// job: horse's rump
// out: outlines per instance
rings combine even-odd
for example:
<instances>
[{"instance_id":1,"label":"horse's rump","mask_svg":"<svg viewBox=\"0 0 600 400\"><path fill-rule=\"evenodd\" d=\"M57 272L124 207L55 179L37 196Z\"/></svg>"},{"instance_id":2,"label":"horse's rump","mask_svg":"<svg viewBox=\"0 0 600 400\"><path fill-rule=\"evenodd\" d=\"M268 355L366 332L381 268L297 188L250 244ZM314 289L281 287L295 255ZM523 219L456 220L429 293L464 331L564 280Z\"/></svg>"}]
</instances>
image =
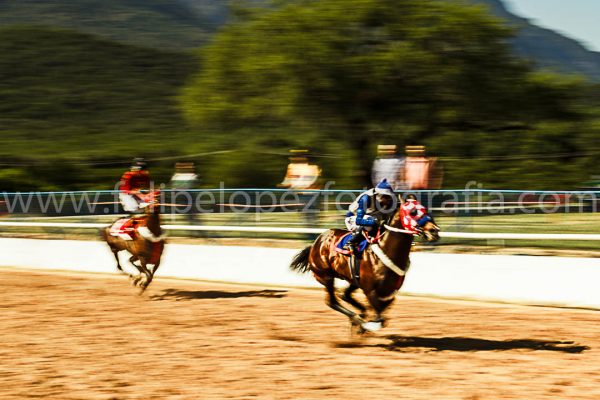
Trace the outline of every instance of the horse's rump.
<instances>
[{"instance_id":1,"label":"horse's rump","mask_svg":"<svg viewBox=\"0 0 600 400\"><path fill-rule=\"evenodd\" d=\"M337 246L343 238L349 235L349 231L341 229L331 229L320 236L312 247L315 247L312 254L311 261L315 268L322 270L330 270L340 279L350 280L351 276L347 275L349 258L341 252L337 251ZM316 262L319 260L328 260L324 265L323 262Z\"/></svg>"},{"instance_id":2,"label":"horse's rump","mask_svg":"<svg viewBox=\"0 0 600 400\"><path fill-rule=\"evenodd\" d=\"M330 240L328 248L330 252L336 254L340 254L336 250L339 243L347 236L352 233L350 231L342 229L331 229L323 235L328 236L326 240Z\"/></svg>"}]
</instances>

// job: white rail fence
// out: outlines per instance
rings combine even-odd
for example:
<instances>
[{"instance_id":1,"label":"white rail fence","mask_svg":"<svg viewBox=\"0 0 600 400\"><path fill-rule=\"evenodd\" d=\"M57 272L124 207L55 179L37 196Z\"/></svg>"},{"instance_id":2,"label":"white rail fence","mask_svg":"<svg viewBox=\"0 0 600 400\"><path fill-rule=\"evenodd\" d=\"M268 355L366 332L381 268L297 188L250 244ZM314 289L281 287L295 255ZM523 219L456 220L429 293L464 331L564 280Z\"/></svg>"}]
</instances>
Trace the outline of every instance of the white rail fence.
<instances>
[{"instance_id":1,"label":"white rail fence","mask_svg":"<svg viewBox=\"0 0 600 400\"><path fill-rule=\"evenodd\" d=\"M491 233L453 232L442 232L439 234L443 238L474 239L503 240L545 240L568 241L600 241L600 234L561 234ZM317 228L300 228L249 226L224 226L202 225L164 225L163 228L170 231L236 232L271 233L312 234L319 234L325 231L325 229ZM85 229L100 229L109 225L100 223L74 223L52 222L0 222L0 227L64 228Z\"/></svg>"},{"instance_id":2,"label":"white rail fence","mask_svg":"<svg viewBox=\"0 0 600 400\"><path fill-rule=\"evenodd\" d=\"M411 255L411 266L400 294L472 300L487 300L523 304L553 306L582 307L600 310L600 292L597 285L600 280L600 258L569 258L563 257L454 254L416 252ZM167 245L158 276L211 281L274 285L280 287L321 287L310 274L299 275L289 270L288 266L299 249L198 245L172 243ZM3 255L0 259L0 267L14 267L30 269L74 271L104 273L116 273L115 260L107 245L97 241L20 239L16 238L0 238L0 246L3 250ZM127 255L122 253L122 265L131 272L135 271L127 262Z\"/></svg>"}]
</instances>

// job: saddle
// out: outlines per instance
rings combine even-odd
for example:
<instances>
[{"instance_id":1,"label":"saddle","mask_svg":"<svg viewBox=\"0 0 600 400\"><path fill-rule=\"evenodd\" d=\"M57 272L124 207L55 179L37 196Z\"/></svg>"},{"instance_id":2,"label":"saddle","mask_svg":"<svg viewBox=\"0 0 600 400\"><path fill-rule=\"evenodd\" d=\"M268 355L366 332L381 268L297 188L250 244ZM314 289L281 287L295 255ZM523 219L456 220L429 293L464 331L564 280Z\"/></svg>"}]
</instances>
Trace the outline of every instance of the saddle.
<instances>
[{"instance_id":1,"label":"saddle","mask_svg":"<svg viewBox=\"0 0 600 400\"><path fill-rule=\"evenodd\" d=\"M138 235L137 228L141 226L139 218L123 218L118 220L110 227L109 232L111 236L119 237L124 240L130 241L135 239Z\"/></svg>"},{"instance_id":2,"label":"saddle","mask_svg":"<svg viewBox=\"0 0 600 400\"><path fill-rule=\"evenodd\" d=\"M367 238L361 241L355 248L353 252L345 248L345 247L350 240L352 236L351 231L349 233L343 236L338 242L335 247L335 251L345 256L349 257L349 267L352 277L352 279L357 286L359 285L360 273L360 262L363 253L369 244Z\"/></svg>"},{"instance_id":3,"label":"saddle","mask_svg":"<svg viewBox=\"0 0 600 400\"><path fill-rule=\"evenodd\" d=\"M146 226L145 221L143 217L134 217L132 218L123 218L116 221L109 229L109 234L127 241L131 241L139 237L142 237L150 241L151 252L147 260L148 264L156 265L160 260L164 246L164 237L162 236L153 240L152 234Z\"/></svg>"},{"instance_id":4,"label":"saddle","mask_svg":"<svg viewBox=\"0 0 600 400\"><path fill-rule=\"evenodd\" d=\"M345 247L352 237L351 232L349 232L340 239L335 246L335 251L346 256L352 256L351 251L345 248ZM365 250L369 243L366 238L361 241L355 249L357 254L361 255L364 250Z\"/></svg>"}]
</instances>

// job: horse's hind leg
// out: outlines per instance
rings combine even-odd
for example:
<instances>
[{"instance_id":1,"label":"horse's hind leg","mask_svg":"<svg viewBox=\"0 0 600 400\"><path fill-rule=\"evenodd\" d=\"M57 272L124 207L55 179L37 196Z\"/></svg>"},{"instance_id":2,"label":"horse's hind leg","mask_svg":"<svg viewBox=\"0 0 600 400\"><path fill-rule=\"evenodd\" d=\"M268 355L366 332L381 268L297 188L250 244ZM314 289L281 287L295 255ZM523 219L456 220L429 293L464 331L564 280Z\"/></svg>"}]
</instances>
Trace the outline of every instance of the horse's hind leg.
<instances>
[{"instance_id":1,"label":"horse's hind leg","mask_svg":"<svg viewBox=\"0 0 600 400\"><path fill-rule=\"evenodd\" d=\"M125 272L122 267L120 263L120 260L118 254L118 250L114 249L111 248L113 254L115 258L117 264L117 268L119 272L125 273Z\"/></svg>"},{"instance_id":2,"label":"horse's hind leg","mask_svg":"<svg viewBox=\"0 0 600 400\"><path fill-rule=\"evenodd\" d=\"M328 299L327 303L330 308L343 314L350 318L351 322L355 325L359 325L365 322L360 316L344 307L339 303L337 296L335 292L334 279L333 277L329 277L323 280L328 294Z\"/></svg>"},{"instance_id":3,"label":"horse's hind leg","mask_svg":"<svg viewBox=\"0 0 600 400\"><path fill-rule=\"evenodd\" d=\"M160 258L154 265L152 270L151 273L152 279L160 266Z\"/></svg>"},{"instance_id":4,"label":"horse's hind leg","mask_svg":"<svg viewBox=\"0 0 600 400\"><path fill-rule=\"evenodd\" d=\"M366 307L352 296L354 292L358 289L358 286L351 284L350 286L345 289L342 298L344 301L361 311L361 318L366 311Z\"/></svg>"},{"instance_id":5,"label":"horse's hind leg","mask_svg":"<svg viewBox=\"0 0 600 400\"><path fill-rule=\"evenodd\" d=\"M120 260L118 254L120 250L112 248L111 249L112 251L114 256L117 263L117 268L120 273L127 275L131 278L132 277L131 274L130 274L125 271L120 263Z\"/></svg>"}]
</instances>

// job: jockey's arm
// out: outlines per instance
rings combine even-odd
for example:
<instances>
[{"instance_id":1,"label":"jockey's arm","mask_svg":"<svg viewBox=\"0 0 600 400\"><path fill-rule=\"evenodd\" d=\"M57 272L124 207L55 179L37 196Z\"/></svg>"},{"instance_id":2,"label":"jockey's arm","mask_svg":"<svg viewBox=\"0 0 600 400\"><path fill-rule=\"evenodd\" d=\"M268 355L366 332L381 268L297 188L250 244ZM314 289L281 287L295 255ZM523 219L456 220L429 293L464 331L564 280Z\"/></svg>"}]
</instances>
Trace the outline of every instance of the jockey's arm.
<instances>
[{"instance_id":1,"label":"jockey's arm","mask_svg":"<svg viewBox=\"0 0 600 400\"><path fill-rule=\"evenodd\" d=\"M123 193L127 193L128 195L131 190L131 173L129 172L125 172L122 176L120 180L119 190Z\"/></svg>"},{"instance_id":2,"label":"jockey's arm","mask_svg":"<svg viewBox=\"0 0 600 400\"><path fill-rule=\"evenodd\" d=\"M359 200L359 206L356 213L356 224L360 226L364 226L371 227L375 226L377 222L372 216L366 214L366 209L368 208L369 198L368 196L362 196Z\"/></svg>"}]
</instances>

